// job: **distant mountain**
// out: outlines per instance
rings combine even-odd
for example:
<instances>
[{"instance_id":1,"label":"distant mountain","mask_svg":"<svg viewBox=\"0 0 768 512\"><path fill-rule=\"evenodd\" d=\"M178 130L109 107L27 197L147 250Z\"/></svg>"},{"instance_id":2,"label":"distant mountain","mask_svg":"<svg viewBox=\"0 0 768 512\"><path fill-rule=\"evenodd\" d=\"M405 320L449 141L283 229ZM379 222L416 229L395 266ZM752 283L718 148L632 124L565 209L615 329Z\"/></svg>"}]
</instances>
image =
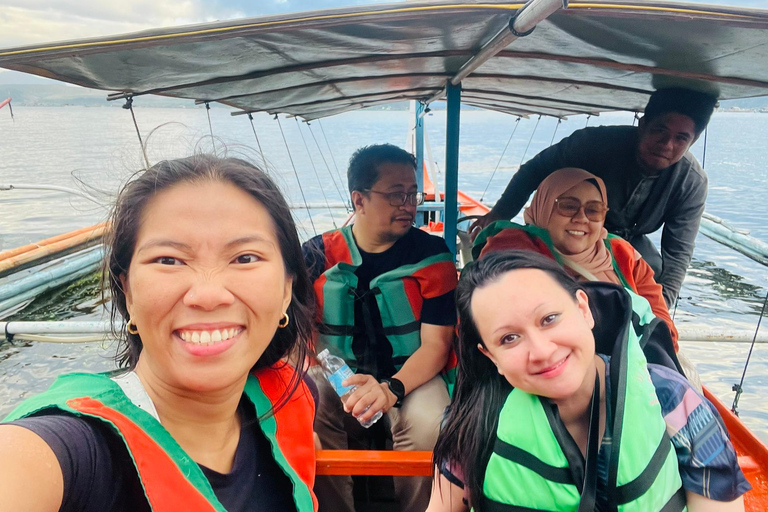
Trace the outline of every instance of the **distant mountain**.
<instances>
[{"instance_id":1,"label":"distant mountain","mask_svg":"<svg viewBox=\"0 0 768 512\"><path fill-rule=\"evenodd\" d=\"M124 101L107 101L107 92L88 89L79 86L65 85L54 81L46 80L42 83L28 84L16 84L0 83L0 101L8 97L12 97L14 105L23 106L40 106L49 107L66 106L121 107ZM137 98L136 103L144 107L194 107L194 101L148 95Z\"/></svg>"}]
</instances>

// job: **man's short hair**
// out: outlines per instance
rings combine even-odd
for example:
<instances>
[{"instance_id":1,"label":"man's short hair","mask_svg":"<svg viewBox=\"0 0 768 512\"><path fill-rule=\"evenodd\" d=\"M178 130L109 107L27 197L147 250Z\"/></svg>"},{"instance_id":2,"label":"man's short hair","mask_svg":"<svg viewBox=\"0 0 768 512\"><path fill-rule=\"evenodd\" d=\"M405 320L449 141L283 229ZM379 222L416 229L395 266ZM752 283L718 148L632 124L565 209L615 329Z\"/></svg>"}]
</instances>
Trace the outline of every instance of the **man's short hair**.
<instances>
[{"instance_id":1,"label":"man's short hair","mask_svg":"<svg viewBox=\"0 0 768 512\"><path fill-rule=\"evenodd\" d=\"M683 88L667 88L656 90L650 97L644 115L648 122L656 117L671 112L677 113L688 116L694 121L697 135L704 131L717 104L717 97L711 94L701 92Z\"/></svg>"},{"instance_id":2,"label":"man's short hair","mask_svg":"<svg viewBox=\"0 0 768 512\"><path fill-rule=\"evenodd\" d=\"M391 144L368 145L358 149L350 159L347 173L348 177L348 186L350 193L354 191L364 191L370 189L379 179L379 166L384 163L406 164L416 168L416 159L411 153Z\"/></svg>"}]
</instances>

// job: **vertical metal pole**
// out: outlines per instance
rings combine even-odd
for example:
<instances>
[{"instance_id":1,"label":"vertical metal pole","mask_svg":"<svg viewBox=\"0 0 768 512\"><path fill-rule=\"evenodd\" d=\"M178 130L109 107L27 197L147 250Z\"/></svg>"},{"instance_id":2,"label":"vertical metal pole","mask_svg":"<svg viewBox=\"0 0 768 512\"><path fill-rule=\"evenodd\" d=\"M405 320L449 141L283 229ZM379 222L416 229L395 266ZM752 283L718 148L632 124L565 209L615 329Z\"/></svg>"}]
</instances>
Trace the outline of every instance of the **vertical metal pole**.
<instances>
[{"instance_id":1,"label":"vertical metal pole","mask_svg":"<svg viewBox=\"0 0 768 512\"><path fill-rule=\"evenodd\" d=\"M424 189L424 121L422 117L425 108L424 104L417 101L415 111L415 135L414 148L416 160L416 174L417 190L423 193ZM424 214L420 213L416 217L415 223L417 227L424 225Z\"/></svg>"},{"instance_id":2,"label":"vertical metal pole","mask_svg":"<svg viewBox=\"0 0 768 512\"><path fill-rule=\"evenodd\" d=\"M460 124L461 84L453 85L449 82L447 86L447 113L446 136L445 204L444 215L444 238L450 251L456 254L457 219L458 209L458 176L459 154Z\"/></svg>"}]
</instances>

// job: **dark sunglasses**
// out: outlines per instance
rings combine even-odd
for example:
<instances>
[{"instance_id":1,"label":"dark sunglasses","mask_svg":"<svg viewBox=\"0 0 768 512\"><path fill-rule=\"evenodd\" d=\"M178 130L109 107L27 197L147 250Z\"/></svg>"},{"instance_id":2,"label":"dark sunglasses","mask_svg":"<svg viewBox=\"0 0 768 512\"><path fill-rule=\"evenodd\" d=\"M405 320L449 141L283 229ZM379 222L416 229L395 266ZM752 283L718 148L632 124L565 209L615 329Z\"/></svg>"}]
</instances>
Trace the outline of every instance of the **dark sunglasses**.
<instances>
[{"instance_id":1,"label":"dark sunglasses","mask_svg":"<svg viewBox=\"0 0 768 512\"><path fill-rule=\"evenodd\" d=\"M411 205L416 206L423 204L425 199L425 193L421 192L406 193L404 192L395 192L387 193L369 189L365 191L375 193L386 197L391 206L404 206L407 202Z\"/></svg>"},{"instance_id":2,"label":"dark sunglasses","mask_svg":"<svg viewBox=\"0 0 768 512\"><path fill-rule=\"evenodd\" d=\"M591 221L596 222L604 221L606 214L609 209L603 202L597 201L589 201L582 205L578 199L569 197L555 199L555 211L560 215L571 218L576 216L583 207L586 218Z\"/></svg>"}]
</instances>

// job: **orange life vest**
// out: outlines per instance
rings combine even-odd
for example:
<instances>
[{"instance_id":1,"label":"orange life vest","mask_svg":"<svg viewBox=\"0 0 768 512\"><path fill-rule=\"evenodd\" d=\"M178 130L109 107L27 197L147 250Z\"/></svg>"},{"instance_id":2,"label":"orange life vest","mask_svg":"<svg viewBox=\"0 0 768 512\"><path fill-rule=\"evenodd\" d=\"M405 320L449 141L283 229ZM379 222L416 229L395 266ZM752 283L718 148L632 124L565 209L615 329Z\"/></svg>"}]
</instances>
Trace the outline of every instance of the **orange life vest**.
<instances>
[{"instance_id":1,"label":"orange life vest","mask_svg":"<svg viewBox=\"0 0 768 512\"><path fill-rule=\"evenodd\" d=\"M226 512L197 463L192 460L153 416L132 403L117 384L105 374L74 373L59 377L47 391L23 402L3 421L11 421L54 409L73 415L97 419L109 425L124 443L132 458L152 512ZM275 460L292 482L294 503L298 512L317 511L317 501L312 490L315 476L315 455L313 439L314 402L305 383L301 382L294 394L275 414L260 420L260 426L270 443ZM261 417L282 399L294 370L288 364L258 370L248 377L244 394L254 405L257 416Z\"/></svg>"}]
</instances>

